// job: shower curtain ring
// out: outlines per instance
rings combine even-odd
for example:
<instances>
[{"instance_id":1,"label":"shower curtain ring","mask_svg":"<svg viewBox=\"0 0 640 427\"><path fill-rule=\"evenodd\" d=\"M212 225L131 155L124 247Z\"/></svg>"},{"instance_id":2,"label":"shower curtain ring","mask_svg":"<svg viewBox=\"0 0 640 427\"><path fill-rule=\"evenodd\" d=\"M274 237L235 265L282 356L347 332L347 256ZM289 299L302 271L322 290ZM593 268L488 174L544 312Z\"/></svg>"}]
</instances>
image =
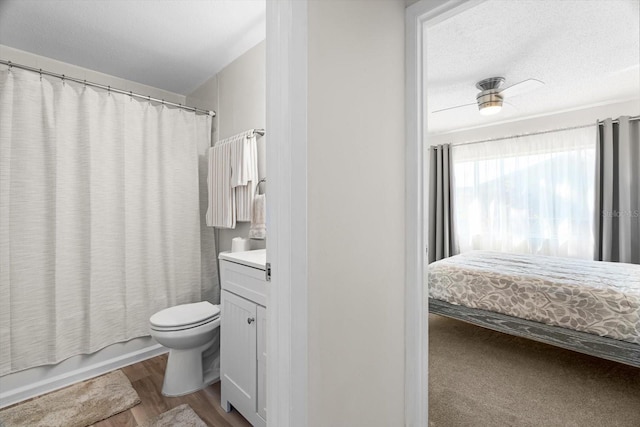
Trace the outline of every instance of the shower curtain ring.
<instances>
[{"instance_id":1,"label":"shower curtain ring","mask_svg":"<svg viewBox=\"0 0 640 427\"><path fill-rule=\"evenodd\" d=\"M11 61L8 61L8 71L11 71L12 67L13 66Z\"/></svg>"},{"instance_id":2,"label":"shower curtain ring","mask_svg":"<svg viewBox=\"0 0 640 427\"><path fill-rule=\"evenodd\" d=\"M130 91L130 101L132 101L132 91Z\"/></svg>"},{"instance_id":3,"label":"shower curtain ring","mask_svg":"<svg viewBox=\"0 0 640 427\"><path fill-rule=\"evenodd\" d=\"M62 83L64 87L65 84L65 76L63 73L61 80L62 78Z\"/></svg>"},{"instance_id":4,"label":"shower curtain ring","mask_svg":"<svg viewBox=\"0 0 640 427\"><path fill-rule=\"evenodd\" d=\"M42 70L40 67L39 72L39 76L41 82L42 80Z\"/></svg>"}]
</instances>

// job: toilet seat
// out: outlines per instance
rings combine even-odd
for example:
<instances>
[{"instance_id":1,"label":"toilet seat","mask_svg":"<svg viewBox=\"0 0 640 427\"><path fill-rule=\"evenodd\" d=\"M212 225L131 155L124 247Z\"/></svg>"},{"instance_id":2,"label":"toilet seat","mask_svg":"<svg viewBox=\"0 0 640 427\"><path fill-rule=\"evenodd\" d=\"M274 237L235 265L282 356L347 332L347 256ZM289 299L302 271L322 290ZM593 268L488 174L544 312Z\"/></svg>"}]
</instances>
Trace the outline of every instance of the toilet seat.
<instances>
[{"instance_id":1,"label":"toilet seat","mask_svg":"<svg viewBox=\"0 0 640 427\"><path fill-rule=\"evenodd\" d=\"M151 329L159 331L178 331L197 327L213 321L218 318L220 314L220 307L205 301L196 303L184 304L167 308L156 313L150 318L150 325Z\"/></svg>"}]
</instances>

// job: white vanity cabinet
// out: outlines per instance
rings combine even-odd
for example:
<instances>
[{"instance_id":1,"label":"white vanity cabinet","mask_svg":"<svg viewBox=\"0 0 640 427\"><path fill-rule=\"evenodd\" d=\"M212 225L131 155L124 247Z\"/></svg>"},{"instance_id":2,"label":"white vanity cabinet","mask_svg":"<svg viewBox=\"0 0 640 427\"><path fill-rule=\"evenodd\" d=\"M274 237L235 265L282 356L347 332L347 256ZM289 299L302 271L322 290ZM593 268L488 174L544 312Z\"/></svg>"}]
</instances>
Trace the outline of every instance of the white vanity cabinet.
<instances>
[{"instance_id":1,"label":"white vanity cabinet","mask_svg":"<svg viewBox=\"0 0 640 427\"><path fill-rule=\"evenodd\" d=\"M266 299L267 285L265 273L265 261L266 255L264 250L220 254L221 296L221 324L220 329L221 339L220 356L221 404L226 411L230 411L232 405L254 426L266 426L266 371Z\"/></svg>"}]
</instances>

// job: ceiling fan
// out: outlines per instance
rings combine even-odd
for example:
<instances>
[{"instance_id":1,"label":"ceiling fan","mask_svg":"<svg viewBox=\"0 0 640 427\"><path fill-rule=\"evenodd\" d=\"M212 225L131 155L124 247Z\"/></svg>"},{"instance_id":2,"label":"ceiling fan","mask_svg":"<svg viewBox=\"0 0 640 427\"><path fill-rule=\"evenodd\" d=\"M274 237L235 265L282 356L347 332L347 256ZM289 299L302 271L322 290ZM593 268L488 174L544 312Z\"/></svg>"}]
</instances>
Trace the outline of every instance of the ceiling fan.
<instances>
[{"instance_id":1,"label":"ceiling fan","mask_svg":"<svg viewBox=\"0 0 640 427\"><path fill-rule=\"evenodd\" d=\"M485 115L490 115L498 113L501 109L505 98L510 98L536 89L544 85L544 82L533 78L521 81L503 89L499 88L506 80L502 77L490 77L480 81L475 85L480 91L476 97L476 103L465 104L432 111L432 113L436 113L460 108L472 106L477 104L480 114Z\"/></svg>"}]
</instances>

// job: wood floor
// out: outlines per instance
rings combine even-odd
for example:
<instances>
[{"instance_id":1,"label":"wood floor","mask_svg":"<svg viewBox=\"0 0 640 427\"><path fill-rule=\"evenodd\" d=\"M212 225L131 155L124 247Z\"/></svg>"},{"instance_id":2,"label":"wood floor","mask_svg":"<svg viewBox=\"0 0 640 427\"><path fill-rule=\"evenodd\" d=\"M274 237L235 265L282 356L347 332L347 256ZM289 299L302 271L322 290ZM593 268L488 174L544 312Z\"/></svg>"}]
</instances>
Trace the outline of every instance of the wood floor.
<instances>
[{"instance_id":1,"label":"wood floor","mask_svg":"<svg viewBox=\"0 0 640 427\"><path fill-rule=\"evenodd\" d=\"M229 413L224 412L220 404L220 382L216 383L203 390L181 397L166 397L161 394L163 375L168 355L162 355L121 369L127 376L141 399L141 403L126 411L95 424L94 427L134 427L158 415L184 403L189 404L202 420L211 427L221 427L252 426L234 409Z\"/></svg>"}]
</instances>

